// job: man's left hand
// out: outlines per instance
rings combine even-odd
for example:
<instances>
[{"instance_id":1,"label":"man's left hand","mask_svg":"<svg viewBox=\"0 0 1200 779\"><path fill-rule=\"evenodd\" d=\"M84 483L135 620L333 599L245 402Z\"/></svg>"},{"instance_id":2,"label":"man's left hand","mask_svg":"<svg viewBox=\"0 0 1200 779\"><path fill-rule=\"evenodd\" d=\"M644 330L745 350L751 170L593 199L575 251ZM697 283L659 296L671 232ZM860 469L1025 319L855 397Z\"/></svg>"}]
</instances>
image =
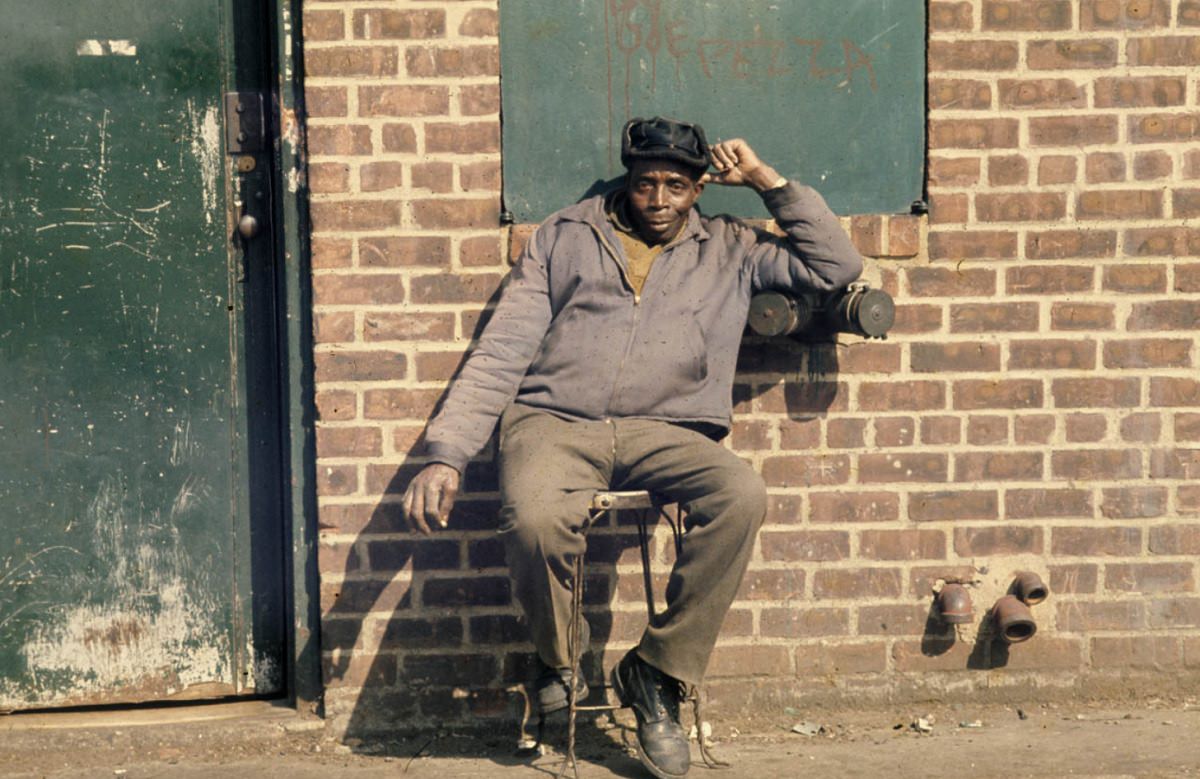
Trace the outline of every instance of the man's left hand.
<instances>
[{"instance_id":1,"label":"man's left hand","mask_svg":"<svg viewBox=\"0 0 1200 779\"><path fill-rule=\"evenodd\" d=\"M711 147L712 163L716 173L705 173L700 182L732 186L748 186L759 192L775 187L782 177L775 169L761 160L747 142L740 138L719 142Z\"/></svg>"}]
</instances>

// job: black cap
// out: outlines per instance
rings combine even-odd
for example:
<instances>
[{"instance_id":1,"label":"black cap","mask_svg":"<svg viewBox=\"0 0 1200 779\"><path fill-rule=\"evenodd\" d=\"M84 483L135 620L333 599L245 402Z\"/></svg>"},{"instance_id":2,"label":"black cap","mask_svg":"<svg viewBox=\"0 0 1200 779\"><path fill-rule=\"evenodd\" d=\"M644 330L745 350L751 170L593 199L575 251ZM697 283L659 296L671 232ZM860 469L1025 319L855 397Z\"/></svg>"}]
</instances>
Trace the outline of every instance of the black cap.
<instances>
[{"instance_id":1,"label":"black cap","mask_svg":"<svg viewBox=\"0 0 1200 779\"><path fill-rule=\"evenodd\" d=\"M703 172L710 164L710 154L703 130L699 125L686 123L662 117L655 117L651 119L634 118L627 122L622 131L621 163L629 169L634 161L649 159L665 159L674 161Z\"/></svg>"}]
</instances>

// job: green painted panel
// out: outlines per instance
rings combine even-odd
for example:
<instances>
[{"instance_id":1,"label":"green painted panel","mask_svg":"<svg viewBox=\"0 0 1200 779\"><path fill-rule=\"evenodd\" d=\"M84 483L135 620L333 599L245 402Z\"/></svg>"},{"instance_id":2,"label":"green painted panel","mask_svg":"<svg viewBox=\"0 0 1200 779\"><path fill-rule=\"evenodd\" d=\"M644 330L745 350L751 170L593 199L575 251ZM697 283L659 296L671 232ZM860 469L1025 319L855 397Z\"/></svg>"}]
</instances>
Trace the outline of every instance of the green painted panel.
<instances>
[{"instance_id":1,"label":"green painted panel","mask_svg":"<svg viewBox=\"0 0 1200 779\"><path fill-rule=\"evenodd\" d=\"M10 6L0 41L0 96L11 109L0 113L0 326L0 702L2 708L211 696L278 689L279 637L260 635L252 624L247 570L253 553L248 467L256 422L247 416L244 323L252 308L238 279L245 266L227 237L228 161L224 155L221 95L231 67L227 9L223 3L197 0L110 0L102 4L49 0Z\"/></svg>"},{"instance_id":2,"label":"green painted panel","mask_svg":"<svg viewBox=\"0 0 1200 779\"><path fill-rule=\"evenodd\" d=\"M628 117L662 115L701 123L711 141L743 136L782 173L817 187L839 214L902 212L923 195L925 99L925 4L904 0L607 0L505 0L500 5L505 207L521 222L536 221L576 199L597 182L621 175L619 130ZM761 204L750 192L708 189L701 202L705 211L762 217Z\"/></svg>"}]
</instances>

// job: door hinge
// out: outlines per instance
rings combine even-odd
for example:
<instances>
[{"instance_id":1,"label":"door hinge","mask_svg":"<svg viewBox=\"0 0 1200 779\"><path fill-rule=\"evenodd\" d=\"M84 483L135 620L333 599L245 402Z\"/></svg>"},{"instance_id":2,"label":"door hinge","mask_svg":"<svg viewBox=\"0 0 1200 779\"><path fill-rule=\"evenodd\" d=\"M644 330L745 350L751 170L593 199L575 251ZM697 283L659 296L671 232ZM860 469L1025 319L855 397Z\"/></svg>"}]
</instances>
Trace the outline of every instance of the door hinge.
<instances>
[{"instance_id":1,"label":"door hinge","mask_svg":"<svg viewBox=\"0 0 1200 779\"><path fill-rule=\"evenodd\" d=\"M227 154L253 154L264 150L266 130L262 94L255 92L232 92L225 94L224 102L225 108Z\"/></svg>"}]
</instances>

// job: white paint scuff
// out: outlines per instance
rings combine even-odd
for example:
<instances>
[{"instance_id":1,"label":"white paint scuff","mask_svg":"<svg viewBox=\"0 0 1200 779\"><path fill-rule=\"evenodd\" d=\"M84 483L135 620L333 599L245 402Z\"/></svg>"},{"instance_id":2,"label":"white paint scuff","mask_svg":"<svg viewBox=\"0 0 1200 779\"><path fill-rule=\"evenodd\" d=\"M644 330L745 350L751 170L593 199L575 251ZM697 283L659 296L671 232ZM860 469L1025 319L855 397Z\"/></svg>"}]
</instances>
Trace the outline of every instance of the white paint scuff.
<instances>
[{"instance_id":1,"label":"white paint scuff","mask_svg":"<svg viewBox=\"0 0 1200 779\"><path fill-rule=\"evenodd\" d=\"M137 55L137 46L134 41L126 39L87 39L79 42L76 47L76 56L122 56L133 57Z\"/></svg>"},{"instance_id":2,"label":"white paint scuff","mask_svg":"<svg viewBox=\"0 0 1200 779\"><path fill-rule=\"evenodd\" d=\"M212 224L214 214L220 207L219 179L222 168L221 145L221 125L219 111L216 105L209 105L201 112L197 112L194 101L187 100L187 114L190 127L189 151L199 164L202 178L202 203L204 208L206 224Z\"/></svg>"}]
</instances>

